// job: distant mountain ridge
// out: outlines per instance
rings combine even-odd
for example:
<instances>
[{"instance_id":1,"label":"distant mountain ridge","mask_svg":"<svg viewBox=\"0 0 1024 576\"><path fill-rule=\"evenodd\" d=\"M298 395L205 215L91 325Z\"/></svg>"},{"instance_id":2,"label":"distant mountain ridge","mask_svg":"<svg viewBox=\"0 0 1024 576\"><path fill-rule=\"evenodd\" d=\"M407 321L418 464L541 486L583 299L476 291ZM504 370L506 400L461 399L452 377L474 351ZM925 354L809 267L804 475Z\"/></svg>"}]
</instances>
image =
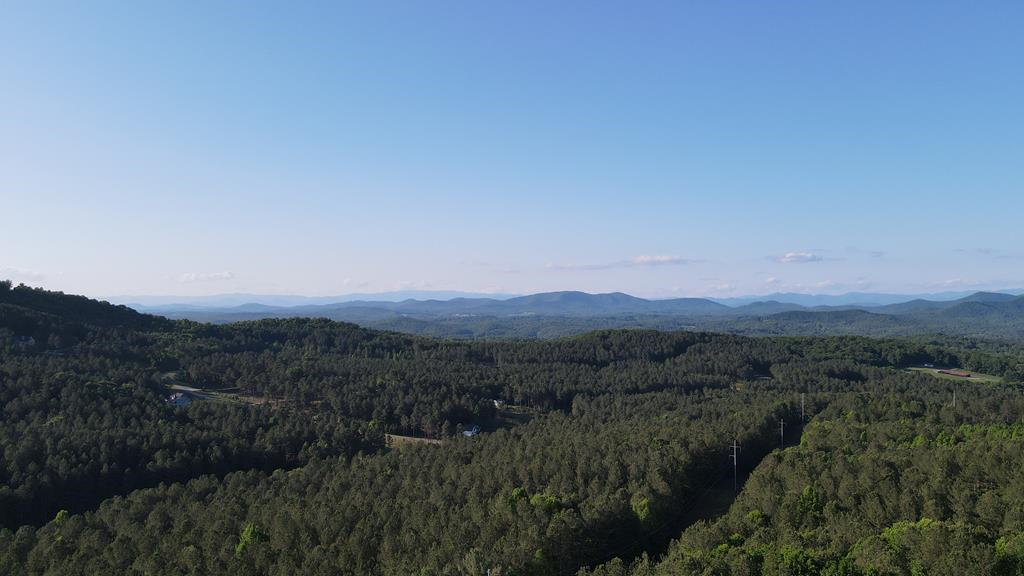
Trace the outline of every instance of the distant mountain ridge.
<instances>
[{"instance_id":1,"label":"distant mountain ridge","mask_svg":"<svg viewBox=\"0 0 1024 576\"><path fill-rule=\"evenodd\" d=\"M104 297L99 299L149 312L159 313L164 311L179 312L188 309L223 309L253 304L271 307L326 306L345 303L366 302L386 302L397 303L411 300L426 301L477 300L505 300L535 297L541 294L525 295L452 291L406 290L376 293L353 293L334 296L309 296L281 294L229 293L204 296L185 296L125 295ZM901 294L856 292L834 295L783 293L725 298L706 297L676 298L650 298L644 299L654 302L690 301L703 300L733 308L754 304L773 303L799 306L805 308L828 307L848 307L871 308L905 303L916 300L925 300L937 302L952 302L978 293L971 291L922 294ZM1024 295L1024 290L1013 289L996 292L1005 296ZM572 294L575 292L551 292L542 294Z\"/></svg>"},{"instance_id":2,"label":"distant mountain ridge","mask_svg":"<svg viewBox=\"0 0 1024 576\"><path fill-rule=\"evenodd\" d=\"M344 310L375 310L395 313L433 316L462 315L514 316L523 315L585 316L631 314L663 314L708 315L729 313L730 308L706 299L682 298L667 300L648 300L622 293L591 294L573 291L536 294L505 299L460 297L448 300L421 300L409 299L397 302L361 300L328 304L287 307L269 307L253 304L217 309L198 309L192 306L177 308L168 306L156 308L139 307L140 312L171 313L178 318L189 318L207 313L267 313L271 315L299 316L322 315L332 317L332 312Z\"/></svg>"},{"instance_id":3,"label":"distant mountain ridge","mask_svg":"<svg viewBox=\"0 0 1024 576\"><path fill-rule=\"evenodd\" d=\"M1024 296L1003 293L977 292L952 301L917 300L884 306L821 306L809 307L775 301L760 301L734 307L699 298L649 300L622 293L591 294L571 291L543 293L506 299L461 297L448 300L360 301L288 307L279 307L253 303L218 309L187 306L153 315L83 297L0 283L0 314L19 336L31 335L35 324L57 320L109 327L127 327L148 331L172 330L176 319L223 323L270 318L316 317L355 323L366 327L442 337L476 338L483 337L549 338L611 328L649 328L663 330L695 330L760 335L956 336L1024 340Z\"/></svg>"},{"instance_id":4,"label":"distant mountain ridge","mask_svg":"<svg viewBox=\"0 0 1024 576\"><path fill-rule=\"evenodd\" d=\"M167 295L118 295L101 298L115 304L127 305L137 309L156 310L162 309L209 308L225 308L251 304L258 304L277 307L284 307L331 304L356 301L385 301L396 302L412 299L426 300L430 299L445 300L460 298L478 298L507 299L518 295L501 293L487 293L452 291L406 290L375 293L354 293L331 296L309 296L284 294L227 293L202 296Z\"/></svg>"},{"instance_id":5,"label":"distant mountain ridge","mask_svg":"<svg viewBox=\"0 0 1024 576\"><path fill-rule=\"evenodd\" d=\"M796 304L810 308L823 306L832 307L876 307L903 303L915 300L944 301L955 301L980 292L974 291L953 291L949 292L908 294L856 292L835 295L825 294L778 293L761 296L746 296L730 298L709 298L713 301L735 307L760 301L775 301L783 303ZM1020 289L999 290L998 293L1012 296L1024 294L1024 290Z\"/></svg>"},{"instance_id":6,"label":"distant mountain ridge","mask_svg":"<svg viewBox=\"0 0 1024 576\"><path fill-rule=\"evenodd\" d=\"M272 317L290 317L313 316L356 322L373 323L396 317L406 317L424 320L465 317L490 317L495 318L532 317L611 318L651 316L698 319L761 318L785 314L781 319L795 320L807 315L819 322L848 322L855 317L860 322L884 325L933 325L941 319L967 321L980 317L993 318L1017 313L1015 306L1024 301L1024 297L1005 293L976 292L955 300L937 301L919 299L881 306L817 306L811 307L771 300L754 302L732 307L704 298L685 298L650 300L618 292L597 294L574 291L562 291L536 294L505 299L461 297L447 300L434 299L426 300L407 299L398 302L365 300L290 307L277 307L260 304L251 304L219 309L198 309L193 307L150 309L141 306L140 311L159 313L172 318L184 318L201 321L224 322ZM892 316L900 320L880 320Z\"/></svg>"}]
</instances>

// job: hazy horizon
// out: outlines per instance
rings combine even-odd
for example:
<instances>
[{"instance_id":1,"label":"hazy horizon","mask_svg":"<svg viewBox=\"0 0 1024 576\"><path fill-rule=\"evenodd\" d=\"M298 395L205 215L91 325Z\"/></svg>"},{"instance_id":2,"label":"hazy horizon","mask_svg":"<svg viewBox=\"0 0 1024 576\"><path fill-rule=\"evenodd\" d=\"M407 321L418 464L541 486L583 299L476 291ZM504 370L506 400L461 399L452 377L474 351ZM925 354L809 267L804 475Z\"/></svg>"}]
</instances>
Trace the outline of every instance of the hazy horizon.
<instances>
[{"instance_id":1,"label":"hazy horizon","mask_svg":"<svg viewBox=\"0 0 1024 576\"><path fill-rule=\"evenodd\" d=\"M828 1L742 2L643 0L629 2L272 0L180 2L11 0L0 13L0 565L11 576L87 574L208 575L335 574L344 576L418 574L603 576L841 574L1024 574L1024 234L1024 2Z\"/></svg>"},{"instance_id":2,"label":"hazy horizon","mask_svg":"<svg viewBox=\"0 0 1024 576\"><path fill-rule=\"evenodd\" d=\"M137 305L147 308L181 305L194 305L206 307L231 307L246 304L260 304L285 307L307 305L319 305L359 301L379 301L394 302L406 300L450 300L458 298L494 299L502 300L538 294L490 293L455 291L411 291L362 292L328 295L229 293L190 296L167 294L124 294L99 297L117 304ZM876 305L908 301L912 299L952 300L980 292L996 292L1017 295L1024 294L1024 288L1005 288L1000 290L982 291L967 290L920 293L851 292L831 294L823 293L783 292L760 294L751 294L722 297L707 295L652 297L647 299L658 300L677 298L701 298L732 305L776 298L783 302L797 302L814 300L844 302L848 304ZM581 292L594 295L611 293L596 293L581 291L555 291L560 292ZM615 291L619 293L636 296L627 292Z\"/></svg>"},{"instance_id":3,"label":"hazy horizon","mask_svg":"<svg viewBox=\"0 0 1024 576\"><path fill-rule=\"evenodd\" d=\"M84 295L261 293L327 295L421 289L524 294L553 291L624 292L644 297L870 292L915 294L1024 287L1019 216L1024 210L1019 159L1024 148L1024 82L1016 70L1024 45L1018 29L1024 6L1000 2L980 7L869 2L845 5L798 1L779 5L646 3L627 7L572 3L345 5L340 3L173 6L62 3L10 5L0 26L0 200L4 233L0 277Z\"/></svg>"}]
</instances>

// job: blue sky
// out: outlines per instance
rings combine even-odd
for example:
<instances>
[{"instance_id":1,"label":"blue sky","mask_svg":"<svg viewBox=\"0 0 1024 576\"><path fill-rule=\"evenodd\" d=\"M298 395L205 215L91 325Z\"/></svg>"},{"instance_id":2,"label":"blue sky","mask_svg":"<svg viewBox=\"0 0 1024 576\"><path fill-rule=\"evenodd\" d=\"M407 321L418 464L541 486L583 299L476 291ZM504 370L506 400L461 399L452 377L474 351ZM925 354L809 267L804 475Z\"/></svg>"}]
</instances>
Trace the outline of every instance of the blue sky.
<instances>
[{"instance_id":1,"label":"blue sky","mask_svg":"<svg viewBox=\"0 0 1024 576\"><path fill-rule=\"evenodd\" d=\"M1023 286L1024 143L1023 4L1016 2L382 2L354 3L21 2L4 5L0 38L0 277L88 295L250 292L321 295L411 288L525 293L550 290L624 291L644 296L757 294L784 291L835 293L858 290L912 292Z\"/></svg>"}]
</instances>

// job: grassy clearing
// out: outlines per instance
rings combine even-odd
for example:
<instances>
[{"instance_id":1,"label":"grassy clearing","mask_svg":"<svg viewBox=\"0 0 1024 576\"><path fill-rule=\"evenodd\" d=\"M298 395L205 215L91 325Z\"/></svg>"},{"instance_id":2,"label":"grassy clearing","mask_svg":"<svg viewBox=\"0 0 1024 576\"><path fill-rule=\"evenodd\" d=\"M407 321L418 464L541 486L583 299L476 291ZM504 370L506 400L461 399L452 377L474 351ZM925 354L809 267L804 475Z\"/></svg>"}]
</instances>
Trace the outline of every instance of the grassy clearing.
<instances>
[{"instance_id":1,"label":"grassy clearing","mask_svg":"<svg viewBox=\"0 0 1024 576\"><path fill-rule=\"evenodd\" d=\"M483 432L493 432L500 429L509 429L527 423L540 413L536 410L531 408L506 404L499 408L494 421L489 425L483 427ZM386 434L387 444L390 448L399 449L405 446L416 444L427 444L438 445L443 444L445 440L390 434Z\"/></svg>"},{"instance_id":2,"label":"grassy clearing","mask_svg":"<svg viewBox=\"0 0 1024 576\"><path fill-rule=\"evenodd\" d=\"M175 383L167 385L168 391L179 392L187 392L199 401L217 401L255 405L266 405L276 407L289 403L287 399L241 394L238 388L212 389L206 389L187 386Z\"/></svg>"},{"instance_id":3,"label":"grassy clearing","mask_svg":"<svg viewBox=\"0 0 1024 576\"><path fill-rule=\"evenodd\" d=\"M523 406L519 406L504 404L497 412L494 425L494 429L507 429L527 423L539 414L539 411L534 409Z\"/></svg>"},{"instance_id":4,"label":"grassy clearing","mask_svg":"<svg viewBox=\"0 0 1024 576\"><path fill-rule=\"evenodd\" d=\"M907 369L916 372L926 373L941 379L964 382L987 383L994 384L1003 382L1002 378L997 376L970 371L971 377L962 377L939 373L939 370L950 369L956 369L945 367L932 368L922 367L913 367Z\"/></svg>"},{"instance_id":5,"label":"grassy clearing","mask_svg":"<svg viewBox=\"0 0 1024 576\"><path fill-rule=\"evenodd\" d=\"M442 440L435 439L397 435L391 434L386 434L387 443L388 447L401 449L404 446L419 444L429 444L438 445L442 444Z\"/></svg>"}]
</instances>

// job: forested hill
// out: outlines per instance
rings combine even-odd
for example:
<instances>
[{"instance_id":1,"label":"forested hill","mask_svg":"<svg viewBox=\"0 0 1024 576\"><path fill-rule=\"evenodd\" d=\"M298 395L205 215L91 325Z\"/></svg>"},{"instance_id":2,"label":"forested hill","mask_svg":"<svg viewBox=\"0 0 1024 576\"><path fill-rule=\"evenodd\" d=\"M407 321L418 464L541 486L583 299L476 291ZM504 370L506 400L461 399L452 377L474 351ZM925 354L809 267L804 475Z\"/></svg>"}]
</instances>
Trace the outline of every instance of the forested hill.
<instances>
[{"instance_id":1,"label":"forested hill","mask_svg":"<svg viewBox=\"0 0 1024 576\"><path fill-rule=\"evenodd\" d=\"M1024 421L1024 361L1015 355L907 341L846 337L756 338L712 333L609 330L545 341L452 341L381 332L323 319L270 319L219 326L149 318L112 306L55 293L28 291L0 305L0 368L0 574L389 574L557 575L589 571L688 574L814 574L839 566L849 575L910 573L913 560L934 551L955 567L962 557L1012 572L1024 566L1021 508L1024 497L1007 471L1024 463L1007 449ZM885 445L906 451L903 464L949 463L940 477L956 479L956 469L971 469L966 485L935 486L920 502L895 489L871 496L866 487L893 479L877 456ZM728 446L743 446L738 479L755 470L734 508L713 524L693 523L708 493L729 499L731 475ZM873 549L890 534L911 533L886 573L870 563ZM986 373L970 379L908 369L928 364ZM846 437L849 445L830 460L820 453ZM945 544L926 537L934 524ZM902 485L920 485L920 477L908 475Z\"/></svg>"},{"instance_id":2,"label":"forested hill","mask_svg":"<svg viewBox=\"0 0 1024 576\"><path fill-rule=\"evenodd\" d=\"M982 338L1024 339L1024 296L981 292L950 301L917 300L882 306L847 305L806 307L796 304L771 301L748 303L733 307L698 298L647 300L619 293L589 294L578 292L557 292L500 300L483 298L390 302L355 301L321 305L288 307L251 305L223 308L208 308L164 306L147 310L173 318L222 323L266 318L323 317L357 323L364 326L438 337L478 338L544 338L561 337L599 329L619 328L684 329L759 335L861 335L878 337L940 335Z\"/></svg>"},{"instance_id":3,"label":"forested hill","mask_svg":"<svg viewBox=\"0 0 1024 576\"><path fill-rule=\"evenodd\" d=\"M105 327L118 327L145 331L164 330L172 328L173 323L162 317L139 313L129 307L93 300L83 296L70 295L22 285L14 286L7 280L1 280L0 285L0 314L5 314L4 323L10 325L14 323L13 315L20 313L14 307L52 316L54 320ZM31 324L18 327L25 335L30 335Z\"/></svg>"}]
</instances>

